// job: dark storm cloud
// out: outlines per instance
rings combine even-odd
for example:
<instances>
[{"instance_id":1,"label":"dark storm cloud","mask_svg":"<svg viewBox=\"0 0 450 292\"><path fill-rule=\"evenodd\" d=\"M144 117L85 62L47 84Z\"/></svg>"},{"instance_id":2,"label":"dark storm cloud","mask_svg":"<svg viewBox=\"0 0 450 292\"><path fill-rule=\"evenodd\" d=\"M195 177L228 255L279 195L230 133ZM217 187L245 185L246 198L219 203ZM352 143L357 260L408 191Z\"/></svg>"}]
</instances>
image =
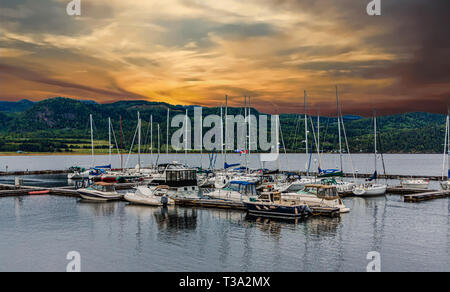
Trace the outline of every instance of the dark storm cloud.
<instances>
[{"instance_id":1,"label":"dark storm cloud","mask_svg":"<svg viewBox=\"0 0 450 292\"><path fill-rule=\"evenodd\" d=\"M83 92L88 93L92 96L99 96L121 99L125 99L129 98L136 99L145 99L146 97L130 92L118 86L115 82L111 80L109 90L95 87L87 86L71 82L45 77L51 75L51 72L34 71L29 69L17 66L4 64L0 64L0 73L14 76L20 80L23 80L35 82L61 88L65 90L72 90L77 93Z\"/></svg>"}]
</instances>

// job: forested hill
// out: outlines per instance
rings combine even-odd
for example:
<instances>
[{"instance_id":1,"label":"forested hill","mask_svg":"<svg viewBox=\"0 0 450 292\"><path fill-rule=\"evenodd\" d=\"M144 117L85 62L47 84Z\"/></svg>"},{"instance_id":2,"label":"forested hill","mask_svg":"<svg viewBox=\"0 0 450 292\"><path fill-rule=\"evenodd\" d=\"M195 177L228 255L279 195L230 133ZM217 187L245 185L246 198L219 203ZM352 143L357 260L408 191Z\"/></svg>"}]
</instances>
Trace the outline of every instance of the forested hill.
<instances>
[{"instance_id":1,"label":"forested hill","mask_svg":"<svg viewBox=\"0 0 450 292\"><path fill-rule=\"evenodd\" d=\"M82 101L58 97L34 103L29 101L13 102L0 102L0 152L21 151L35 152L74 151L89 139L89 115L93 114L94 120L95 140L105 140L108 136L108 117L112 119L115 132L119 136L119 121L121 116L123 121L124 148L130 145L135 131L137 120L137 112L139 111L143 120L143 126L144 140L148 141L148 121L153 114L155 137L157 124L161 127L161 147L165 149L166 110L170 108L172 118L175 114L184 114L187 107L192 118L193 113L192 106L184 106L144 101L124 101L107 104L100 104L88 101ZM407 113L396 115L379 117L378 121L380 137L380 151L394 153L440 153L444 150L445 115L422 113ZM351 152L373 152L373 119L354 116L348 116L345 120L345 127ZM303 116L290 114L280 116L284 144L289 152L304 152L304 123ZM336 118L320 117L320 133L321 149L326 152L332 152L338 150L338 139ZM203 108L203 115L220 114L220 108ZM243 114L243 109L237 108L229 108L229 115ZM317 127L317 117L312 117L314 127ZM255 110L251 110L255 115L260 114ZM311 131L310 143L313 140Z\"/></svg>"}]
</instances>

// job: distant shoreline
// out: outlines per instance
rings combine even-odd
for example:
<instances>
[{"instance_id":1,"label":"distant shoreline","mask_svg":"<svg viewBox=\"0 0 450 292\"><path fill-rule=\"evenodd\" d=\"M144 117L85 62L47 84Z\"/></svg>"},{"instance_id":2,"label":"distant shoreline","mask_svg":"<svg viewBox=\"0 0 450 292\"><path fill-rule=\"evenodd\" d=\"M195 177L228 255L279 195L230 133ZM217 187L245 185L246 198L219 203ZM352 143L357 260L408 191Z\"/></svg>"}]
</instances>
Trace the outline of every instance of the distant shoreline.
<instances>
[{"instance_id":1,"label":"distant shoreline","mask_svg":"<svg viewBox=\"0 0 450 292\"><path fill-rule=\"evenodd\" d=\"M0 157L7 157L30 156L91 156L91 153L81 152L66 152L68 153L63 152L51 153L53 152L43 153L39 152L33 153L27 153L5 152L0 152ZM383 155L389 155L393 154L404 155L442 155L442 153L383 153ZM374 153L363 153L357 152L359 153L351 153L351 155L370 155ZM108 156L110 153L96 153L95 156ZM180 155L184 155L184 152L169 152L169 155L177 154ZM287 152L287 154L306 154L299 152ZM241 155L238 153L234 153L228 152L227 155ZM204 155L212 154L212 152L203 152ZM326 155L335 154L340 154L338 153L322 153ZM130 153L128 152L125 152L121 155L126 156ZM198 152L194 153L188 153L188 155L197 154L201 154ZM143 155L152 155L149 153L140 153ZM159 155L167 155L165 151ZM258 152L257 152L256 152L250 154L254 154L263 154ZM112 156L117 156L117 153L113 153ZM214 154L222 155L221 152L217 153ZM131 153L133 155L138 155L138 153ZM286 153L280 153L281 157ZM157 153L153 153L153 155L158 155ZM344 156L349 154L343 153ZM313 153L313 155L317 155L317 153Z\"/></svg>"}]
</instances>

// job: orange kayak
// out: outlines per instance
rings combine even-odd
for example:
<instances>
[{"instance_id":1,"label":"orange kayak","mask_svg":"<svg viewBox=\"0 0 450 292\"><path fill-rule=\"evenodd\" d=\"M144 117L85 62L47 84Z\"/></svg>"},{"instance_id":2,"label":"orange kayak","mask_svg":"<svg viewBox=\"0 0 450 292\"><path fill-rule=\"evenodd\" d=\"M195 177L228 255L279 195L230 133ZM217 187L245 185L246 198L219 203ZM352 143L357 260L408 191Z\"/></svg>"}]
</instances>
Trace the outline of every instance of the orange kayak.
<instances>
[{"instance_id":1,"label":"orange kayak","mask_svg":"<svg viewBox=\"0 0 450 292\"><path fill-rule=\"evenodd\" d=\"M40 195L49 194L50 192L50 190L44 190L42 191L37 191L27 193L30 195Z\"/></svg>"}]
</instances>

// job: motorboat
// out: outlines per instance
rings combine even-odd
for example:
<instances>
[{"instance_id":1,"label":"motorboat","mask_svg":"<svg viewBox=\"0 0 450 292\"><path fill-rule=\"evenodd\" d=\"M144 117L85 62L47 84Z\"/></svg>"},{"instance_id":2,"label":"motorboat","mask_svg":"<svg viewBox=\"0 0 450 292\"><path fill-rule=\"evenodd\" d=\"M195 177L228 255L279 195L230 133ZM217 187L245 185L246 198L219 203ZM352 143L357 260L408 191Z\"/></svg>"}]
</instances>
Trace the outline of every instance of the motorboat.
<instances>
[{"instance_id":1,"label":"motorboat","mask_svg":"<svg viewBox=\"0 0 450 292\"><path fill-rule=\"evenodd\" d=\"M339 208L341 213L347 213L351 210L345 206L338 194L337 187L333 185L313 184L309 184L311 185L306 185L304 189L295 193L283 193L282 198L286 199L304 203L310 206L327 207Z\"/></svg>"},{"instance_id":2,"label":"motorboat","mask_svg":"<svg viewBox=\"0 0 450 292\"><path fill-rule=\"evenodd\" d=\"M98 182L86 188L76 190L83 199L93 201L110 201L121 200L123 197L123 195L118 193L115 189L114 184L102 182Z\"/></svg>"},{"instance_id":3,"label":"motorboat","mask_svg":"<svg viewBox=\"0 0 450 292\"><path fill-rule=\"evenodd\" d=\"M364 183L366 184L359 185L355 187L354 187L353 191L352 191L354 195L359 196L378 196L385 195L387 189L387 185L380 184L374 183Z\"/></svg>"},{"instance_id":4,"label":"motorboat","mask_svg":"<svg viewBox=\"0 0 450 292\"><path fill-rule=\"evenodd\" d=\"M197 175L197 170L193 168L189 168L183 165L176 162L171 163L161 164L157 166L156 173L153 174L149 182L154 185L166 185L172 188L188 186L198 186Z\"/></svg>"},{"instance_id":5,"label":"motorboat","mask_svg":"<svg viewBox=\"0 0 450 292\"><path fill-rule=\"evenodd\" d=\"M168 195L169 187L161 185L154 187L140 186L136 188L136 193L129 193L125 194L124 199L129 202L135 204L154 206L174 205L175 203Z\"/></svg>"},{"instance_id":6,"label":"motorboat","mask_svg":"<svg viewBox=\"0 0 450 292\"><path fill-rule=\"evenodd\" d=\"M282 182L274 184L274 189L282 193L296 192L302 190L307 184L311 184L315 183L316 179L314 178L300 178L293 180L289 180L285 182Z\"/></svg>"},{"instance_id":7,"label":"motorboat","mask_svg":"<svg viewBox=\"0 0 450 292\"><path fill-rule=\"evenodd\" d=\"M252 182L244 181L231 181L225 188L221 189L217 189L207 194L211 198L224 200L241 202L247 199L251 196L256 196L257 194L256 188L256 184Z\"/></svg>"},{"instance_id":8,"label":"motorboat","mask_svg":"<svg viewBox=\"0 0 450 292\"><path fill-rule=\"evenodd\" d=\"M69 172L67 176L69 180L77 180L87 178L89 178L89 171L76 171L71 173L70 174Z\"/></svg>"},{"instance_id":9,"label":"motorboat","mask_svg":"<svg viewBox=\"0 0 450 292\"><path fill-rule=\"evenodd\" d=\"M402 188L409 189L427 189L429 185L430 181L429 179L403 179L402 181L401 179L401 184Z\"/></svg>"},{"instance_id":10,"label":"motorboat","mask_svg":"<svg viewBox=\"0 0 450 292\"><path fill-rule=\"evenodd\" d=\"M67 174L67 178L70 180L77 180L85 178L89 178L89 170L84 169L86 168L78 167L72 167L69 169L69 173Z\"/></svg>"},{"instance_id":11,"label":"motorboat","mask_svg":"<svg viewBox=\"0 0 450 292\"><path fill-rule=\"evenodd\" d=\"M243 202L246 208L249 215L273 218L294 219L308 216L311 212L307 204L303 203L293 200L287 200L282 198L282 194L279 192L266 192L261 194L259 198L254 197L250 197L249 200Z\"/></svg>"},{"instance_id":12,"label":"motorboat","mask_svg":"<svg viewBox=\"0 0 450 292\"><path fill-rule=\"evenodd\" d=\"M320 183L324 185L331 185L335 186L338 193L341 194L352 193L354 187L356 187L356 183L352 182L343 181L343 180L336 181L336 179L334 178L324 178L326 179L322 179Z\"/></svg>"}]
</instances>

